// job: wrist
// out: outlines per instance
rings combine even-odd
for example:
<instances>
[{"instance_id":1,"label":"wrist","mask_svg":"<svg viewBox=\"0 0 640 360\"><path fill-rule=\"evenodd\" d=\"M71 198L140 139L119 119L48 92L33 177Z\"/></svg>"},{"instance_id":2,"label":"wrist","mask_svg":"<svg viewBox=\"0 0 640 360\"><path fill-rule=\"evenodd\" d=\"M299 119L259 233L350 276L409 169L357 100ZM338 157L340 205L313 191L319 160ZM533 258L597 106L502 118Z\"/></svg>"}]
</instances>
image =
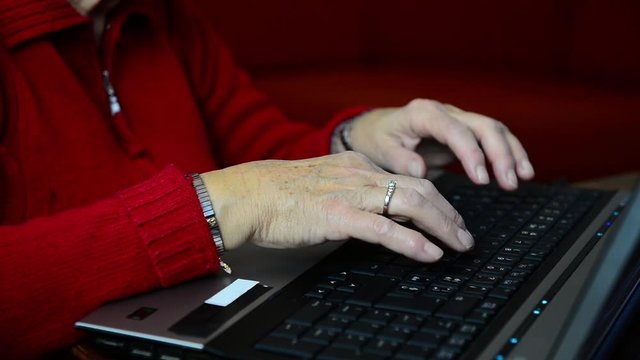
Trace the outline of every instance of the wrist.
<instances>
[{"instance_id":1,"label":"wrist","mask_svg":"<svg viewBox=\"0 0 640 360\"><path fill-rule=\"evenodd\" d=\"M201 177L207 192L211 198L215 208L217 221L219 225L222 239L225 250L229 251L239 247L250 238L251 232L251 228L247 225L252 223L246 214L240 214L237 206L243 197L242 186L242 180L237 177L229 178L228 169L213 171L201 174Z\"/></svg>"}]
</instances>

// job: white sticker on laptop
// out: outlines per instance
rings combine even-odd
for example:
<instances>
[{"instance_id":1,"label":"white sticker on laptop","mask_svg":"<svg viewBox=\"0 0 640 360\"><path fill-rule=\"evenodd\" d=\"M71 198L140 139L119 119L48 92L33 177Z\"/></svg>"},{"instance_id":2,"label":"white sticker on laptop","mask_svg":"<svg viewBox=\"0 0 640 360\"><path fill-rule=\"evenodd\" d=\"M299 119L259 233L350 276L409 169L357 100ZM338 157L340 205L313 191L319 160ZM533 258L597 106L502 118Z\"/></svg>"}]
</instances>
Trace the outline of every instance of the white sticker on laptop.
<instances>
[{"instance_id":1,"label":"white sticker on laptop","mask_svg":"<svg viewBox=\"0 0 640 360\"><path fill-rule=\"evenodd\" d=\"M210 298L204 301L208 304L226 307L255 286L260 282L256 281L243 279L238 279L220 291Z\"/></svg>"}]
</instances>

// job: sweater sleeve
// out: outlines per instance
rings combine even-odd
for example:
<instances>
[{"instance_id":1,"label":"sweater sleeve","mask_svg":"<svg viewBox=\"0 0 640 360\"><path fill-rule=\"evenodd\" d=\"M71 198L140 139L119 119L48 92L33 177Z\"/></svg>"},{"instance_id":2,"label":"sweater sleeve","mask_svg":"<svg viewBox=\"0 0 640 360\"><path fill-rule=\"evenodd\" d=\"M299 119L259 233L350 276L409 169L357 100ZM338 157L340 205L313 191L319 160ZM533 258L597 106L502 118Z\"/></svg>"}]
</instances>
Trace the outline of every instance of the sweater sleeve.
<instances>
[{"instance_id":1,"label":"sweater sleeve","mask_svg":"<svg viewBox=\"0 0 640 360\"><path fill-rule=\"evenodd\" d=\"M0 227L0 342L0 346L9 358L27 358L68 346L77 339L79 333L73 329L73 323L105 302L163 286L168 286L203 274L217 271L219 264L207 225L191 185L175 167L168 167L153 178L120 192L112 197L81 208L66 211L53 216L34 219L20 225Z\"/></svg>"},{"instance_id":2,"label":"sweater sleeve","mask_svg":"<svg viewBox=\"0 0 640 360\"><path fill-rule=\"evenodd\" d=\"M205 20L188 6L189 2L184 5L174 11L176 17L174 27L179 44L183 49L185 66L190 76L196 95L200 100L215 154L222 165L226 166L249 161L269 158L286 159L291 160L325 155L329 153L332 132L339 123L368 109L364 107L354 107L341 112L318 129L308 122L290 120L269 99L266 95L255 88L246 73L237 66L229 50ZM187 24L182 23L181 17L189 19Z\"/></svg>"}]
</instances>

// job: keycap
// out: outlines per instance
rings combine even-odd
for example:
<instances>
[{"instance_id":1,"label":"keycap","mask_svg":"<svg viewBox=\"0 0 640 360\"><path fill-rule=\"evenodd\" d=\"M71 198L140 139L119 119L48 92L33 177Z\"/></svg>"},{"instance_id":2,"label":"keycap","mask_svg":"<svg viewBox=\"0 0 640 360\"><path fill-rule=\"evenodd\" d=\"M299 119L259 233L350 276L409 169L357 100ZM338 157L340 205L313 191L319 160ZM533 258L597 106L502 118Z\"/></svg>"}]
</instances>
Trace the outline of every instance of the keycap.
<instances>
[{"instance_id":1,"label":"keycap","mask_svg":"<svg viewBox=\"0 0 640 360\"><path fill-rule=\"evenodd\" d=\"M330 290L321 287L317 287L305 294L306 297L320 299L324 299L328 294Z\"/></svg>"},{"instance_id":2,"label":"keycap","mask_svg":"<svg viewBox=\"0 0 640 360\"><path fill-rule=\"evenodd\" d=\"M306 331L310 327L302 325L291 323L286 323L281 325L272 332L272 335L291 339L295 339L299 337L302 333Z\"/></svg>"},{"instance_id":3,"label":"keycap","mask_svg":"<svg viewBox=\"0 0 640 360\"><path fill-rule=\"evenodd\" d=\"M376 274L383 266L382 264L373 262L363 262L355 265L351 270L352 273L368 275L372 276Z\"/></svg>"},{"instance_id":4,"label":"keycap","mask_svg":"<svg viewBox=\"0 0 640 360\"><path fill-rule=\"evenodd\" d=\"M361 316L360 321L365 322L375 323L385 325L392 321L396 316L395 314L389 311L381 309L370 309L365 313Z\"/></svg>"},{"instance_id":5,"label":"keycap","mask_svg":"<svg viewBox=\"0 0 640 360\"><path fill-rule=\"evenodd\" d=\"M485 311L497 312L500 309L504 303L504 301L499 299L493 298L488 298L480 303L477 308L478 310Z\"/></svg>"},{"instance_id":6,"label":"keycap","mask_svg":"<svg viewBox=\"0 0 640 360\"><path fill-rule=\"evenodd\" d=\"M390 288L396 285L397 281L393 279L384 277L376 277L357 289L353 295L346 300L346 303L355 305L359 305L369 307L377 300L388 292Z\"/></svg>"},{"instance_id":7,"label":"keycap","mask_svg":"<svg viewBox=\"0 0 640 360\"><path fill-rule=\"evenodd\" d=\"M333 346L325 349L318 355L317 359L324 360L350 360L358 357L361 351L354 349L350 349L338 347L333 347Z\"/></svg>"},{"instance_id":8,"label":"keycap","mask_svg":"<svg viewBox=\"0 0 640 360\"><path fill-rule=\"evenodd\" d=\"M463 293L467 295L469 295L476 296L481 298L485 296L486 294L492 290L492 288L491 287L476 285L471 284L464 286L461 291Z\"/></svg>"},{"instance_id":9,"label":"keycap","mask_svg":"<svg viewBox=\"0 0 640 360\"><path fill-rule=\"evenodd\" d=\"M503 299L507 299L511 298L511 297L516 290L515 288L514 288L497 287L489 293L488 297L493 297Z\"/></svg>"},{"instance_id":10,"label":"keycap","mask_svg":"<svg viewBox=\"0 0 640 360\"><path fill-rule=\"evenodd\" d=\"M339 291L354 293L358 289L364 286L371 281L373 277L365 275L351 274L341 285L336 288Z\"/></svg>"},{"instance_id":11,"label":"keycap","mask_svg":"<svg viewBox=\"0 0 640 360\"><path fill-rule=\"evenodd\" d=\"M349 326L352 320L341 317L331 315L325 318L318 321L316 327L323 328L328 330L340 332L348 326Z\"/></svg>"},{"instance_id":12,"label":"keycap","mask_svg":"<svg viewBox=\"0 0 640 360\"><path fill-rule=\"evenodd\" d=\"M498 264L488 263L482 268L482 272L484 273L501 276L511 270L511 267L503 265Z\"/></svg>"},{"instance_id":13,"label":"keycap","mask_svg":"<svg viewBox=\"0 0 640 360\"><path fill-rule=\"evenodd\" d=\"M493 314L492 312L480 311L474 310L469 314L467 315L466 320L469 322L480 324L485 324L492 318Z\"/></svg>"},{"instance_id":14,"label":"keycap","mask_svg":"<svg viewBox=\"0 0 640 360\"><path fill-rule=\"evenodd\" d=\"M424 321L424 317L415 315L407 314L402 314L397 317L390 325L395 326L406 328L413 330L418 329Z\"/></svg>"},{"instance_id":15,"label":"keycap","mask_svg":"<svg viewBox=\"0 0 640 360\"><path fill-rule=\"evenodd\" d=\"M314 327L307 332L301 339L302 342L310 342L326 346L330 343L337 334L337 332L332 330L320 327Z\"/></svg>"},{"instance_id":16,"label":"keycap","mask_svg":"<svg viewBox=\"0 0 640 360\"><path fill-rule=\"evenodd\" d=\"M346 332L340 334L333 342L331 346L334 347L346 348L355 350L358 349L370 340L372 336L366 335Z\"/></svg>"},{"instance_id":17,"label":"keycap","mask_svg":"<svg viewBox=\"0 0 640 360\"><path fill-rule=\"evenodd\" d=\"M433 359L440 360L450 360L455 359L460 352L461 351L457 348L448 347L445 347L438 349L433 356Z\"/></svg>"},{"instance_id":18,"label":"keycap","mask_svg":"<svg viewBox=\"0 0 640 360\"><path fill-rule=\"evenodd\" d=\"M323 348L321 345L315 343L299 341L273 336L268 336L256 344L256 349L266 351L287 355L307 358L313 356Z\"/></svg>"},{"instance_id":19,"label":"keycap","mask_svg":"<svg viewBox=\"0 0 640 360\"><path fill-rule=\"evenodd\" d=\"M409 269L405 267L392 265L386 265L386 266L382 268L378 275L384 277L388 277L396 279L401 279L408 273Z\"/></svg>"},{"instance_id":20,"label":"keycap","mask_svg":"<svg viewBox=\"0 0 640 360\"><path fill-rule=\"evenodd\" d=\"M479 299L477 298L466 295L458 294L454 296L442 306L436 314L438 316L447 318L460 319L464 318L465 315L478 303Z\"/></svg>"},{"instance_id":21,"label":"keycap","mask_svg":"<svg viewBox=\"0 0 640 360\"><path fill-rule=\"evenodd\" d=\"M467 346L471 340L472 339L468 336L461 334L456 333L452 335L451 336L445 343L448 346L454 347L463 348Z\"/></svg>"},{"instance_id":22,"label":"keycap","mask_svg":"<svg viewBox=\"0 0 640 360\"><path fill-rule=\"evenodd\" d=\"M478 333L479 329L478 325L469 323L463 323L457 330L460 334L464 334L471 337Z\"/></svg>"},{"instance_id":23,"label":"keycap","mask_svg":"<svg viewBox=\"0 0 640 360\"><path fill-rule=\"evenodd\" d=\"M330 314L331 316L343 318L350 320L354 320L360 316L364 311L363 307L346 304L340 306Z\"/></svg>"},{"instance_id":24,"label":"keycap","mask_svg":"<svg viewBox=\"0 0 640 360\"><path fill-rule=\"evenodd\" d=\"M450 319L446 319L434 318L433 317L426 320L426 321L420 329L421 332L427 332L436 334L441 335L448 335L452 331L458 326L459 322Z\"/></svg>"},{"instance_id":25,"label":"keycap","mask_svg":"<svg viewBox=\"0 0 640 360\"><path fill-rule=\"evenodd\" d=\"M408 340L408 344L423 346L431 346L436 347L445 339L446 335L440 334L429 333L421 332L417 332Z\"/></svg>"},{"instance_id":26,"label":"keycap","mask_svg":"<svg viewBox=\"0 0 640 360\"><path fill-rule=\"evenodd\" d=\"M407 312L419 315L431 315L439 306L445 302L445 300L441 298L423 296L419 296L415 298L405 298L399 297L387 296L374 305L376 308Z\"/></svg>"},{"instance_id":27,"label":"keycap","mask_svg":"<svg viewBox=\"0 0 640 360\"><path fill-rule=\"evenodd\" d=\"M412 298L419 294L424 290L423 286L412 284L414 283L401 283L395 288L391 294L395 296L407 297Z\"/></svg>"},{"instance_id":28,"label":"keycap","mask_svg":"<svg viewBox=\"0 0 640 360\"><path fill-rule=\"evenodd\" d=\"M302 325L311 326L317 320L328 312L333 307L332 303L319 300L311 302L305 305L292 315L287 321L288 322Z\"/></svg>"},{"instance_id":29,"label":"keycap","mask_svg":"<svg viewBox=\"0 0 640 360\"><path fill-rule=\"evenodd\" d=\"M497 275L480 273L470 280L470 283L481 286L492 286L498 282L500 278Z\"/></svg>"},{"instance_id":30,"label":"keycap","mask_svg":"<svg viewBox=\"0 0 640 360\"><path fill-rule=\"evenodd\" d=\"M394 355L393 359L404 360L421 360L428 359L431 352L437 348L431 345L419 345L407 344L400 347Z\"/></svg>"},{"instance_id":31,"label":"keycap","mask_svg":"<svg viewBox=\"0 0 640 360\"><path fill-rule=\"evenodd\" d=\"M397 341L399 342L404 340L408 337L413 334L413 331L407 328L394 326L387 326L380 331L376 336L379 339L384 339L393 341Z\"/></svg>"},{"instance_id":32,"label":"keycap","mask_svg":"<svg viewBox=\"0 0 640 360\"><path fill-rule=\"evenodd\" d=\"M356 321L351 324L346 330L347 334L348 333L370 337L373 337L383 326L383 324L366 322Z\"/></svg>"},{"instance_id":33,"label":"keycap","mask_svg":"<svg viewBox=\"0 0 640 360\"><path fill-rule=\"evenodd\" d=\"M384 339L380 339L374 338L366 345L361 350L366 354L370 354L382 356L386 357L391 355L394 351L400 344L398 342Z\"/></svg>"}]
</instances>

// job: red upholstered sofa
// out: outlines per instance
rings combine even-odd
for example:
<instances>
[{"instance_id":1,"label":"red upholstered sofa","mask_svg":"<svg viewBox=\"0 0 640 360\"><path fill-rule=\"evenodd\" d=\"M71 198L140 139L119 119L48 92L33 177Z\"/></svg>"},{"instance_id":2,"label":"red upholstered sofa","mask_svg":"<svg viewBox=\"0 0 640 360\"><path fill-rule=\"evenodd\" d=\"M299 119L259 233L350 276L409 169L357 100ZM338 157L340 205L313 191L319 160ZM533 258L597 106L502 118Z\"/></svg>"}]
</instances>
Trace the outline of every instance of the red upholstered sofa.
<instances>
[{"instance_id":1,"label":"red upholstered sofa","mask_svg":"<svg viewBox=\"0 0 640 360\"><path fill-rule=\"evenodd\" d=\"M318 123L327 120L333 113L349 105L361 104L377 106L402 105L415 97L432 98L501 119L523 141L537 170L538 180L561 178L576 180L640 169L640 0L489 0L485 1L443 0L327 0L215 1L201 0L198 5L234 52L239 63L249 71L258 87L263 90L292 117Z\"/></svg>"}]
</instances>

